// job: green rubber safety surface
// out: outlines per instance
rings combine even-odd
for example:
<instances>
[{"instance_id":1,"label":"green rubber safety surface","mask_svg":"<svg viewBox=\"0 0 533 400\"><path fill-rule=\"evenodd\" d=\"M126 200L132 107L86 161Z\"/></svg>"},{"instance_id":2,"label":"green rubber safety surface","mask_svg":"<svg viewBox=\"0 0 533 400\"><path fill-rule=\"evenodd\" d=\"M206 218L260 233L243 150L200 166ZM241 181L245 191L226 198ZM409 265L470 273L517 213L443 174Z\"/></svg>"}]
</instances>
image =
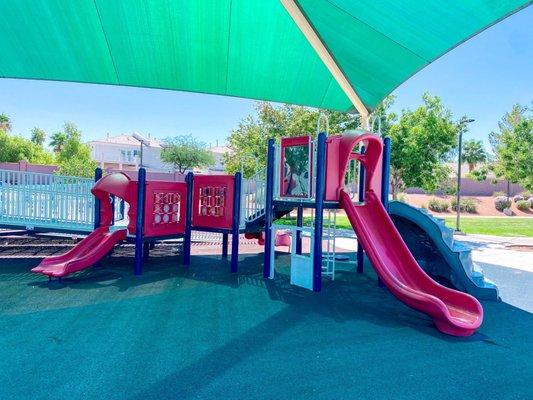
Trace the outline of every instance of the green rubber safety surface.
<instances>
[{"instance_id":1,"label":"green rubber safety surface","mask_svg":"<svg viewBox=\"0 0 533 400\"><path fill-rule=\"evenodd\" d=\"M241 256L241 274L230 274L228 262L213 256L193 256L189 270L180 267L176 257L154 257L146 264L144 276L134 277L131 273L131 259L117 257L105 260L102 266L86 271L60 284L48 284L45 278L28 273L35 260L1 261L0 278L0 398L5 399L277 399L467 399L524 399L532 397L531 374L533 315L504 303L484 302L485 322L477 334L470 338L454 338L439 333L427 317L404 306L384 289L377 287L373 273L359 275L350 271L339 272L334 282L325 282L323 291L318 294L290 286L287 274L287 255L278 255L280 272L275 280L262 279L262 255Z\"/></svg>"},{"instance_id":2,"label":"green rubber safety surface","mask_svg":"<svg viewBox=\"0 0 533 400\"><path fill-rule=\"evenodd\" d=\"M127 0L118 1L97 0L13 0L0 3L0 77L55 80L145 87L208 93L290 103L344 111L352 109L351 103L288 14L279 0ZM372 109L389 93L413 74L458 44L494 23L531 2L522 0L452 0L448 1L340 0L298 0L297 4L357 92L367 108Z\"/></svg>"}]
</instances>

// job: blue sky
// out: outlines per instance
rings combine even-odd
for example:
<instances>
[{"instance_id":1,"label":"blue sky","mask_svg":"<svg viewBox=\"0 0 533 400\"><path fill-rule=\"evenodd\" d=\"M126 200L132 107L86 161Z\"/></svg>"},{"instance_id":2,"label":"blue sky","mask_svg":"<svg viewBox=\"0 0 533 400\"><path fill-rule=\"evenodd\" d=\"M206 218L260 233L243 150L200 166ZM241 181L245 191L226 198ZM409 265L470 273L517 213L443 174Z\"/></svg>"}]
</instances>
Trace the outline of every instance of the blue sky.
<instances>
[{"instance_id":1,"label":"blue sky","mask_svg":"<svg viewBox=\"0 0 533 400\"><path fill-rule=\"evenodd\" d=\"M160 137L191 133L207 143L216 144L217 140L221 144L240 120L253 111L253 101L219 96L125 87L21 80L0 79L0 113L6 113L12 120L14 133L28 137L33 126L39 126L49 134L60 129L64 121L72 121L80 127L86 140L135 131ZM394 93L397 97L394 109L415 108L421 101L421 96L424 91L439 95L457 118L464 114L476 120L471 126L470 137L486 140L489 132L497 128L497 121L515 103L530 104L533 98L533 7L528 7L478 35L455 49L423 70L399 87Z\"/></svg>"}]
</instances>

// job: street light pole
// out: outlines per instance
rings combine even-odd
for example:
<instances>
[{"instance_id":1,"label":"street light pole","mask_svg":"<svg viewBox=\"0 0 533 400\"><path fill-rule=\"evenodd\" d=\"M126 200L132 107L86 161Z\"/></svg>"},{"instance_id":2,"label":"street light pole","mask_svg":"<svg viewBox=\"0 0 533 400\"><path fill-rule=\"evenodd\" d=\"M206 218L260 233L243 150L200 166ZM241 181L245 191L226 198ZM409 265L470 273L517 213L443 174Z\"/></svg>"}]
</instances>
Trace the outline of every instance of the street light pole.
<instances>
[{"instance_id":1,"label":"street light pole","mask_svg":"<svg viewBox=\"0 0 533 400\"><path fill-rule=\"evenodd\" d=\"M144 167L143 164L143 145L149 146L149 140L144 137L141 135L135 132L132 135L134 138L140 142L140 167Z\"/></svg>"},{"instance_id":2,"label":"street light pole","mask_svg":"<svg viewBox=\"0 0 533 400\"><path fill-rule=\"evenodd\" d=\"M144 167L143 166L143 143L141 140L140 145L140 168Z\"/></svg>"},{"instance_id":3,"label":"street light pole","mask_svg":"<svg viewBox=\"0 0 533 400\"><path fill-rule=\"evenodd\" d=\"M460 193L461 187L461 178L462 156L462 141L463 131L465 130L466 124L476 121L473 119L468 119L464 116L459 122L459 133L458 156L457 184L456 203L456 232L460 232L460 208L461 210L460 203L461 197Z\"/></svg>"}]
</instances>

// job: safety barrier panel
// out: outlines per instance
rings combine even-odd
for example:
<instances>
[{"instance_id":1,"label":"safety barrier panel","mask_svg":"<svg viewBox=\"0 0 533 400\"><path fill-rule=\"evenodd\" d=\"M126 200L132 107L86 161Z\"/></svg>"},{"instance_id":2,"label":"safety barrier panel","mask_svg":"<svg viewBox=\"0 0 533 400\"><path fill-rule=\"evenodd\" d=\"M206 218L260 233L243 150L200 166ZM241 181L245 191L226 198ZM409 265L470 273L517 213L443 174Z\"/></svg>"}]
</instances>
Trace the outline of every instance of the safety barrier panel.
<instances>
[{"instance_id":1,"label":"safety barrier panel","mask_svg":"<svg viewBox=\"0 0 533 400\"><path fill-rule=\"evenodd\" d=\"M94 184L93 179L28 172L0 170L0 225L5 227L24 228L29 230L40 229L52 230L87 231L93 230L94 218L94 198L90 190Z\"/></svg>"},{"instance_id":2,"label":"safety barrier panel","mask_svg":"<svg viewBox=\"0 0 533 400\"><path fill-rule=\"evenodd\" d=\"M173 235L184 233L185 229L186 196L187 192L187 185L183 182L173 182L149 181L146 183L144 229L144 235L147 237Z\"/></svg>"},{"instance_id":3,"label":"safety barrier panel","mask_svg":"<svg viewBox=\"0 0 533 400\"><path fill-rule=\"evenodd\" d=\"M243 180L243 184L241 190L241 217L240 226L244 227L246 223L265 215L265 196L266 182L264 178L261 178L261 173L249 179Z\"/></svg>"},{"instance_id":4,"label":"safety barrier panel","mask_svg":"<svg viewBox=\"0 0 533 400\"><path fill-rule=\"evenodd\" d=\"M195 227L212 228L231 228L233 223L234 176L228 175L195 175L194 178L192 215L192 224Z\"/></svg>"}]
</instances>

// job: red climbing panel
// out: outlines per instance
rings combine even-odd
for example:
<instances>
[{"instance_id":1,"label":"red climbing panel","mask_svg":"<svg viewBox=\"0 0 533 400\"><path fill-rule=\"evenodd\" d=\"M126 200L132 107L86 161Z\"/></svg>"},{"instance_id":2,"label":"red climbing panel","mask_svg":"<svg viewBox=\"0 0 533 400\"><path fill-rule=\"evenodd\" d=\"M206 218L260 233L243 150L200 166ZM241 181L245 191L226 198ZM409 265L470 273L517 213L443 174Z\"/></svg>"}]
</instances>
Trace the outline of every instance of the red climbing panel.
<instances>
[{"instance_id":1,"label":"red climbing panel","mask_svg":"<svg viewBox=\"0 0 533 400\"><path fill-rule=\"evenodd\" d=\"M148 181L146 185L146 193L144 235L148 237L172 235L184 233L185 229L186 194L187 190L186 183L182 182L152 181Z\"/></svg>"},{"instance_id":2,"label":"red climbing panel","mask_svg":"<svg viewBox=\"0 0 533 400\"><path fill-rule=\"evenodd\" d=\"M234 176L230 175L195 175L193 183L193 207L192 224L194 227L209 228L226 228L228 229L232 227L233 211L234 185Z\"/></svg>"}]
</instances>

